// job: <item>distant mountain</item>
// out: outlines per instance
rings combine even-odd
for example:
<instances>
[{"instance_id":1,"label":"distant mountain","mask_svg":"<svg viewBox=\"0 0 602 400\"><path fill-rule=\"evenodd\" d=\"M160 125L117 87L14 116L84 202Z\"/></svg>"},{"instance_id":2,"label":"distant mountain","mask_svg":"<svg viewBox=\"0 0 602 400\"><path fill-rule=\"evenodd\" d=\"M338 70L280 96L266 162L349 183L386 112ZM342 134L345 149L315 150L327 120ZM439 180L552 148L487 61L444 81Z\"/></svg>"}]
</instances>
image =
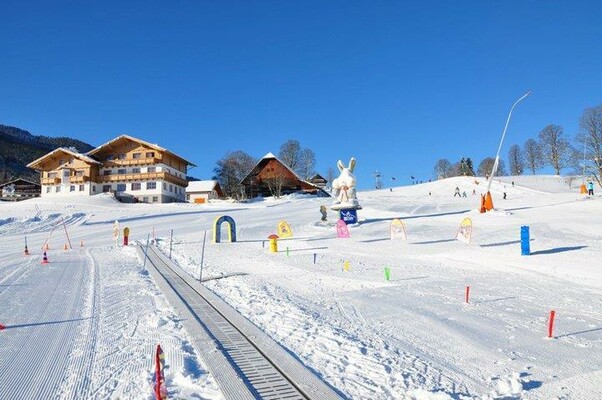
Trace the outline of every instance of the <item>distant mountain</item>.
<instances>
[{"instance_id":1,"label":"distant mountain","mask_svg":"<svg viewBox=\"0 0 602 400\"><path fill-rule=\"evenodd\" d=\"M28 131L18 128L0 124L0 183L9 180L14 179L18 177L38 182L40 177L37 172L26 167L28 163L59 147L73 147L79 152L84 153L94 149L91 145L76 139L65 137L34 136Z\"/></svg>"}]
</instances>

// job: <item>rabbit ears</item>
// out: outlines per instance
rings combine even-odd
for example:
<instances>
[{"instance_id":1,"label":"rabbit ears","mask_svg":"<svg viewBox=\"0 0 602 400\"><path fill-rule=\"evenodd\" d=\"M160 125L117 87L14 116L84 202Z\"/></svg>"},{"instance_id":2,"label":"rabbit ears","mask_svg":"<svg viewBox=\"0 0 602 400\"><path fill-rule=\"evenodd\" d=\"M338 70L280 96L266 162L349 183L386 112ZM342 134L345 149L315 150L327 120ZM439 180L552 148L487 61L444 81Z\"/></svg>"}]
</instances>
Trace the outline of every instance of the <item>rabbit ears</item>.
<instances>
[{"instance_id":1,"label":"rabbit ears","mask_svg":"<svg viewBox=\"0 0 602 400\"><path fill-rule=\"evenodd\" d=\"M355 158L352 157L350 160L348 169L351 173L354 170L356 162ZM341 160L338 160L337 164L338 168L341 172L345 169L345 166Z\"/></svg>"}]
</instances>

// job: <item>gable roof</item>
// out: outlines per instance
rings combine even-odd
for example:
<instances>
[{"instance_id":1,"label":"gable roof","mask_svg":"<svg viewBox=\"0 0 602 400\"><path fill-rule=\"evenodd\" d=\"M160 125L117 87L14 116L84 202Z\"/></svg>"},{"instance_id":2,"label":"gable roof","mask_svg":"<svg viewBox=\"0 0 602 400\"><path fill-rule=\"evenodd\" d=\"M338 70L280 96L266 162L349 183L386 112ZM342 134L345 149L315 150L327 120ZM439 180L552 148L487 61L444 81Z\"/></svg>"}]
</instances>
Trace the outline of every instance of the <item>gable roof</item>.
<instances>
[{"instance_id":1,"label":"gable roof","mask_svg":"<svg viewBox=\"0 0 602 400\"><path fill-rule=\"evenodd\" d=\"M124 139L136 142L145 146L162 152L167 153L178 158L182 160L191 166L196 166L195 164L172 152L162 147L157 144L153 144L149 142L142 140L126 134L123 134L101 145L86 153L88 155L93 155L101 151L106 147L119 141Z\"/></svg>"},{"instance_id":2,"label":"gable roof","mask_svg":"<svg viewBox=\"0 0 602 400\"><path fill-rule=\"evenodd\" d=\"M274 159L280 163L280 164L294 175L297 180L303 181L291 168L270 152L263 157L257 163L245 177L241 181L241 183L257 173L265 166L269 160Z\"/></svg>"},{"instance_id":3,"label":"gable roof","mask_svg":"<svg viewBox=\"0 0 602 400\"><path fill-rule=\"evenodd\" d=\"M40 183L34 182L22 178L18 178L11 181L0 184L0 188L8 185L13 184L17 182L24 182L28 184L39 186L41 186Z\"/></svg>"},{"instance_id":4,"label":"gable roof","mask_svg":"<svg viewBox=\"0 0 602 400\"><path fill-rule=\"evenodd\" d=\"M186 192L210 192L214 190L217 184L217 180L204 180L200 181L189 181L186 190Z\"/></svg>"},{"instance_id":5,"label":"gable roof","mask_svg":"<svg viewBox=\"0 0 602 400\"><path fill-rule=\"evenodd\" d=\"M47 158L52 156L59 152L63 152L72 156L88 163L101 165L102 163L92 158L87 155L75 152L66 148L60 147L31 162L27 166L28 168L37 169L41 162Z\"/></svg>"}]
</instances>

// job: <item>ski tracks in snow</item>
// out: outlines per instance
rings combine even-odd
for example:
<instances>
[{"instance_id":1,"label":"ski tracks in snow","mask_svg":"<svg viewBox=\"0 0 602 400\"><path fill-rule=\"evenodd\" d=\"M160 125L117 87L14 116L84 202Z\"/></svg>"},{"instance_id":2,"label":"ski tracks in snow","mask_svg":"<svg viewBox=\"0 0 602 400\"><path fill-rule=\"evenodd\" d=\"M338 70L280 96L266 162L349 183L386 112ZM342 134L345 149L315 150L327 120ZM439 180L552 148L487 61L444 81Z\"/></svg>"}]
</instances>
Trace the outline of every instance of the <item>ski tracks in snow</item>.
<instances>
[{"instance_id":1,"label":"ski tracks in snow","mask_svg":"<svg viewBox=\"0 0 602 400\"><path fill-rule=\"evenodd\" d=\"M344 304L336 299L330 307L305 301L277 287L257 281L250 277L232 279L227 285L216 282L207 285L230 304L300 358L308 366L321 374L325 380L344 392L353 393L360 398L382 399L397 398L413 399L412 391L419 388L442 392L457 396L461 394L470 399L470 394L464 385L458 385L456 380L445 375L425 360L387 344L389 340L376 328L369 325L359 310L352 303Z\"/></svg>"}]
</instances>

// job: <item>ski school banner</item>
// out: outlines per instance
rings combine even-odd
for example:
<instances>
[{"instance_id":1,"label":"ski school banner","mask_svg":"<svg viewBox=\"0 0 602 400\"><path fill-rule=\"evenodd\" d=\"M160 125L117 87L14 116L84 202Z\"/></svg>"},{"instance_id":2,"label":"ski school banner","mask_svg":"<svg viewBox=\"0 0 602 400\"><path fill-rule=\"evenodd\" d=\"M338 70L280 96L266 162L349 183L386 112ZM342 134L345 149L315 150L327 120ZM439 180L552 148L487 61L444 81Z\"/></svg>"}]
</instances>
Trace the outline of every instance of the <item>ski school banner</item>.
<instances>
[{"instance_id":1,"label":"ski school banner","mask_svg":"<svg viewBox=\"0 0 602 400\"><path fill-rule=\"evenodd\" d=\"M284 220L283 220L278 223L278 237L281 238L292 238L293 236L292 231L289 224Z\"/></svg>"},{"instance_id":2,"label":"ski school banner","mask_svg":"<svg viewBox=\"0 0 602 400\"><path fill-rule=\"evenodd\" d=\"M336 225L338 238L350 238L350 234L346 223L341 219L339 219Z\"/></svg>"},{"instance_id":3,"label":"ski school banner","mask_svg":"<svg viewBox=\"0 0 602 400\"><path fill-rule=\"evenodd\" d=\"M470 243L471 241L472 229L472 222L470 218L464 218L461 223L457 234L456 239L462 241L466 243Z\"/></svg>"},{"instance_id":4,"label":"ski school banner","mask_svg":"<svg viewBox=\"0 0 602 400\"><path fill-rule=\"evenodd\" d=\"M394 219L393 219L390 225L390 234L391 240L401 239L402 240L407 240L407 238L404 225L402 221L396 218Z\"/></svg>"}]
</instances>

